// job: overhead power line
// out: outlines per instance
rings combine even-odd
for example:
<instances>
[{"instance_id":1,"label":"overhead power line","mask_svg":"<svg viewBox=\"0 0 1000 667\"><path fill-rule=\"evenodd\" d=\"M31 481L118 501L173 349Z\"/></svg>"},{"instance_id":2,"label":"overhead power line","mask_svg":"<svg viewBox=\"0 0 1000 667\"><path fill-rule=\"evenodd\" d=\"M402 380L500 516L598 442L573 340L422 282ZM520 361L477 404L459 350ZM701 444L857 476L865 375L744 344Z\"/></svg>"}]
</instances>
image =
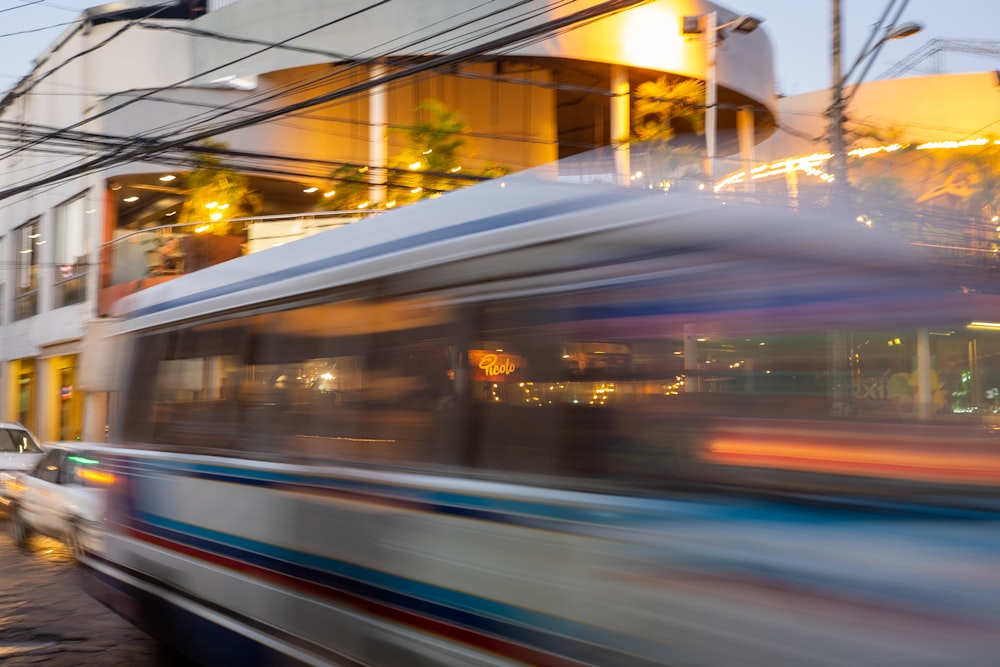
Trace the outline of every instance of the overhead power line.
<instances>
[{"instance_id":1,"label":"overhead power line","mask_svg":"<svg viewBox=\"0 0 1000 667\"><path fill-rule=\"evenodd\" d=\"M451 54L433 57L375 78L301 101L268 110L206 130L192 132L186 136L170 139L136 137L136 144L115 154L102 156L48 176L13 186L0 191L0 200L52 183L66 180L110 166L148 158L181 146L254 125L302 110L368 91L375 86L388 84L423 72L453 65L478 56L532 40L564 28L595 20L652 1L648 0L608 0L563 17L550 20ZM83 122L68 128L73 129Z\"/></svg>"},{"instance_id":2,"label":"overhead power line","mask_svg":"<svg viewBox=\"0 0 1000 667\"><path fill-rule=\"evenodd\" d=\"M981 39L954 39L936 38L931 40L907 57L883 73L879 78L884 79L896 78L915 70L922 63L927 60L936 60L944 53L959 53L985 56L1000 60L1000 41Z\"/></svg>"}]
</instances>

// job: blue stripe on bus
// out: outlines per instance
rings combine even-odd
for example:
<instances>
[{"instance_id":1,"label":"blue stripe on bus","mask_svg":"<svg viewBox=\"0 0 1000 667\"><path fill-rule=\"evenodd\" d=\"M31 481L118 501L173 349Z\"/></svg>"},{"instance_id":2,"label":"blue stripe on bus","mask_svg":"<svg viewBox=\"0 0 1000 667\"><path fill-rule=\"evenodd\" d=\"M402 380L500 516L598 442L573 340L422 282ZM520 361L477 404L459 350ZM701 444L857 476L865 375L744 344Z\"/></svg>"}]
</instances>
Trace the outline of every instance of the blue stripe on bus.
<instances>
[{"instance_id":1,"label":"blue stripe on bus","mask_svg":"<svg viewBox=\"0 0 1000 667\"><path fill-rule=\"evenodd\" d=\"M262 286L268 284L351 263L454 238L501 229L557 215L570 213L593 207L622 201L624 194L620 192L602 192L598 194L553 203L541 204L419 233L409 236L379 243L277 271L262 274L210 289L185 295L142 308L128 314L130 318L139 317Z\"/></svg>"},{"instance_id":2,"label":"blue stripe on bus","mask_svg":"<svg viewBox=\"0 0 1000 667\"><path fill-rule=\"evenodd\" d=\"M145 468L154 473L179 474L208 480L252 486L277 487L287 491L307 493L328 492L362 495L367 502L384 503L397 502L418 509L428 509L435 512L547 529L577 532L574 528L590 526L635 528L644 524L671 521L775 522L786 525L799 523L809 525L849 522L856 524L884 521L888 518L898 521L954 520L961 521L997 520L1000 515L1000 506L993 508L930 505L917 502L893 502L876 498L827 498L821 495L803 496L802 503L733 497L704 499L633 497L565 492L599 498L601 503L570 505L557 501L549 502L522 500L501 496L418 488L402 484L209 464L133 460L138 470Z\"/></svg>"},{"instance_id":3,"label":"blue stripe on bus","mask_svg":"<svg viewBox=\"0 0 1000 667\"><path fill-rule=\"evenodd\" d=\"M421 615L510 640L561 656L583 661L599 659L599 664L621 664L622 654L628 654L631 664L643 664L643 660L633 655L639 648L648 654L662 652L664 646L636 636L628 636L528 609L430 584L336 559L305 553L180 522L147 513L140 513L138 528L162 539L270 571L282 576L331 590L406 609Z\"/></svg>"}]
</instances>

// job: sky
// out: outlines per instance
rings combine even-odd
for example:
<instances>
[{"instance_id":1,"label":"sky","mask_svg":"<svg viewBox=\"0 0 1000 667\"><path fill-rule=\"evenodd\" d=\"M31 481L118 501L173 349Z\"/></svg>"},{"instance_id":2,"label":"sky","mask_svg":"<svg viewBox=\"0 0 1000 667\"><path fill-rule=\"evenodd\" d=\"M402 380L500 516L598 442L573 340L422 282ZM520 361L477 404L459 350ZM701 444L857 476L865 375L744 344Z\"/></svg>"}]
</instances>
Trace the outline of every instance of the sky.
<instances>
[{"instance_id":1,"label":"sky","mask_svg":"<svg viewBox=\"0 0 1000 667\"><path fill-rule=\"evenodd\" d=\"M765 19L763 26L770 38L775 52L776 86L779 94L792 95L829 87L831 76L831 0L716 0L717 4ZM101 0L0 0L0 91L8 89L30 71L31 63L85 8L102 4ZM873 64L867 80L875 79L932 39L975 40L996 40L997 26L1000 22L1000 0L910 0L900 21L916 21L925 25L922 32L909 38L888 43ZM889 0L841 0L844 68L857 58L874 24L884 11ZM938 61L944 72L982 71L1000 69L1000 59L945 52ZM909 74L914 76L931 71L935 61L927 60ZM413 2L418 0L397 0L401 2Z\"/></svg>"},{"instance_id":2,"label":"sky","mask_svg":"<svg viewBox=\"0 0 1000 667\"><path fill-rule=\"evenodd\" d=\"M770 37L775 54L775 81L778 94L793 95L830 87L832 78L832 0L714 0L719 4L742 14L748 14L764 19L762 26ZM909 0L899 22L912 21L924 25L921 32L907 38L887 42L872 64L866 80L874 80L934 39L963 40L991 40L1000 52L1000 39L997 35L997 27L1000 22L1000 2L996 0ZM889 5L888 0L841 0L841 27L843 72L859 57L872 29ZM917 76L933 72L939 63L942 73L1000 70L1000 57L971 56L949 51L942 52L938 62L928 58L902 76Z\"/></svg>"}]
</instances>

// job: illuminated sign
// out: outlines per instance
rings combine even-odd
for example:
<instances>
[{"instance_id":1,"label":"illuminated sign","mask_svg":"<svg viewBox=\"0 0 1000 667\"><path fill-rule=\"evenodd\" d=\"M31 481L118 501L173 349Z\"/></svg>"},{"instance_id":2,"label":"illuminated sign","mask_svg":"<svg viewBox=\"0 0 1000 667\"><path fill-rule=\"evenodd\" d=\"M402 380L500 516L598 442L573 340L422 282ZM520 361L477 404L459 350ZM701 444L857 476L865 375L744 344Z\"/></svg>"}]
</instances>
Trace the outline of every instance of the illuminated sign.
<instances>
[{"instance_id":1,"label":"illuminated sign","mask_svg":"<svg viewBox=\"0 0 1000 667\"><path fill-rule=\"evenodd\" d=\"M483 355L478 364L478 368L482 369L488 376L501 375L511 375L516 369L516 365L512 358L508 357L499 358L496 354L487 353Z\"/></svg>"},{"instance_id":2,"label":"illuminated sign","mask_svg":"<svg viewBox=\"0 0 1000 667\"><path fill-rule=\"evenodd\" d=\"M469 361L474 370L472 379L480 381L503 379L501 380L509 380L520 371L524 369L525 361L522 357L485 350L469 350Z\"/></svg>"}]
</instances>

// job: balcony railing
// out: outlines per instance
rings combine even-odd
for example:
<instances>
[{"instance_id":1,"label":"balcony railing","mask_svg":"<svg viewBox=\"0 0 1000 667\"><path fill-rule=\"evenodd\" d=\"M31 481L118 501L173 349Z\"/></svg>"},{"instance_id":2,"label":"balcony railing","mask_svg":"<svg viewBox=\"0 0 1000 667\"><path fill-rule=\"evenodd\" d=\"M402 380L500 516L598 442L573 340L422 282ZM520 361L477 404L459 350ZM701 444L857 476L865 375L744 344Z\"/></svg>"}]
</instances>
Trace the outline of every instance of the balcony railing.
<instances>
[{"instance_id":1,"label":"balcony railing","mask_svg":"<svg viewBox=\"0 0 1000 667\"><path fill-rule=\"evenodd\" d=\"M228 220L223 223L191 223L160 226L126 233L99 247L99 260L102 272L98 310L100 314L107 314L113 302L123 296L164 281L242 256L355 222L379 211L335 211L293 215L269 216Z\"/></svg>"}]
</instances>

